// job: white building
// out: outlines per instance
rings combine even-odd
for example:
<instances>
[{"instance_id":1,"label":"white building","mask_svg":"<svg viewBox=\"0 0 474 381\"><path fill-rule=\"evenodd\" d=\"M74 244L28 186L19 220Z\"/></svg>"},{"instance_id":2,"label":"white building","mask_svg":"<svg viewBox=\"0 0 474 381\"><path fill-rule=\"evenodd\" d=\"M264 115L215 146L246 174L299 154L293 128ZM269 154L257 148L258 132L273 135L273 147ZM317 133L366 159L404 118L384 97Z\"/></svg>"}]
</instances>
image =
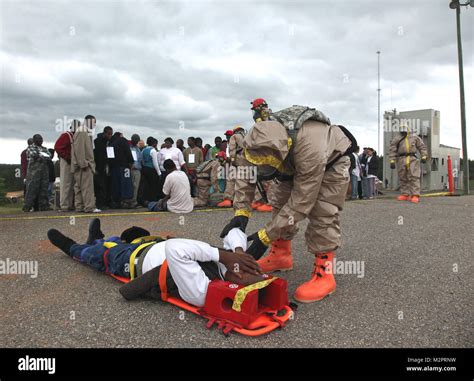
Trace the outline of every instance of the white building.
<instances>
[{"instance_id":1,"label":"white building","mask_svg":"<svg viewBox=\"0 0 474 381\"><path fill-rule=\"evenodd\" d=\"M447 164L448 156L451 157L456 190L462 188L462 173L460 163L460 149L440 144L440 112L432 109L418 110L398 112L397 110L384 112L384 131L383 135L384 155L385 157L383 170L384 182L388 181L388 189L398 189L399 185L397 170L390 169L390 164L388 158L390 141L396 136L399 131L400 120L404 120L408 125L411 130L416 132L423 140L427 148L429 159L427 163L421 164L422 170L422 178L421 187L422 191L441 190L446 189L448 182L448 169Z\"/></svg>"}]
</instances>

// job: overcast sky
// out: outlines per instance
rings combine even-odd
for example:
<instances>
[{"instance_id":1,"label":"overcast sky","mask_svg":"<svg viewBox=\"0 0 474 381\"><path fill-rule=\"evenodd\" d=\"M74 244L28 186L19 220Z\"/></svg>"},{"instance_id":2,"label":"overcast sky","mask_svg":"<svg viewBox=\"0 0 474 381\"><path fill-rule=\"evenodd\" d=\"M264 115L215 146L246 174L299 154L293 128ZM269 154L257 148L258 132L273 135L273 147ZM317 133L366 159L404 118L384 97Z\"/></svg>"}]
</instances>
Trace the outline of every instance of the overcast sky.
<instances>
[{"instance_id":1,"label":"overcast sky","mask_svg":"<svg viewBox=\"0 0 474 381\"><path fill-rule=\"evenodd\" d=\"M409 110L433 108L441 111L441 143L461 148L455 12L448 7L449 0L387 1L379 0L299 1L115 1L5 1L1 0L0 61L1 68L0 143L0 163L18 163L26 139L36 133L41 133L50 147L59 134L56 130L57 121L93 114L97 117L98 130L108 124L128 137L136 132L144 139L152 134L161 143L166 136L178 137L201 136L206 143L239 123L248 128L253 124L248 102L257 97L264 97L274 111L295 104L308 105L322 110L333 122L350 128L362 146L377 146L377 50L381 50L381 109ZM462 8L462 17L469 155L474 157L473 109L474 85L473 54L474 8Z\"/></svg>"}]
</instances>

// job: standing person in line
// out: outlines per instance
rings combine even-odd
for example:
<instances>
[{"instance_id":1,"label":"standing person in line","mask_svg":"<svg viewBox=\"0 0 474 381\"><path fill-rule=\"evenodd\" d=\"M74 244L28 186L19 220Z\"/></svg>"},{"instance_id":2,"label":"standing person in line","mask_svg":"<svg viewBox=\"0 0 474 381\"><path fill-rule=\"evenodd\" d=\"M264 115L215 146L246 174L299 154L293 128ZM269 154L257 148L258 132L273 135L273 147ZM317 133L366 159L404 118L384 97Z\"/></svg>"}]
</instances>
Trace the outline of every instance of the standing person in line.
<instances>
[{"instance_id":1,"label":"standing person in line","mask_svg":"<svg viewBox=\"0 0 474 381\"><path fill-rule=\"evenodd\" d=\"M361 167L359 159L359 155L358 155L360 148L357 146L352 154L349 156L351 161L350 171L351 181L351 200L355 200L359 198L358 196L359 184L361 180Z\"/></svg>"},{"instance_id":2,"label":"standing person in line","mask_svg":"<svg viewBox=\"0 0 474 381\"><path fill-rule=\"evenodd\" d=\"M71 152L71 171L74 175L75 209L78 212L93 213L98 213L102 211L96 208L93 179L95 172L95 163L92 142L92 136L96 123L96 118L91 115L87 115L82 126L78 127L75 132Z\"/></svg>"},{"instance_id":3,"label":"standing person in line","mask_svg":"<svg viewBox=\"0 0 474 381\"><path fill-rule=\"evenodd\" d=\"M51 157L49 152L43 145L43 139L41 135L35 134L33 137L33 144L30 145L27 150L27 156L28 164L27 171L26 194L23 209L24 212L31 212L37 201L39 211L46 211L51 210L48 201L48 192L49 176L48 161L51 161Z\"/></svg>"},{"instance_id":4,"label":"standing person in line","mask_svg":"<svg viewBox=\"0 0 474 381\"><path fill-rule=\"evenodd\" d=\"M26 191L26 184L27 170L28 162L27 155L27 151L28 147L22 151L20 156L21 158L21 175L23 180L24 188L24 197L25 199ZM33 139L28 137L27 142L27 147L33 144Z\"/></svg>"},{"instance_id":5,"label":"standing person in line","mask_svg":"<svg viewBox=\"0 0 474 381\"><path fill-rule=\"evenodd\" d=\"M112 207L118 209L123 208L127 209L132 207L133 189L132 175L131 173L134 161L128 140L120 132L116 132L113 136L110 144L114 151L114 158L110 159L109 160L112 178Z\"/></svg>"},{"instance_id":6,"label":"standing person in line","mask_svg":"<svg viewBox=\"0 0 474 381\"><path fill-rule=\"evenodd\" d=\"M362 198L364 199L368 199L369 195L368 194L368 184L367 171L367 167L366 169L368 155L367 152L368 148L364 146L362 154L359 156L359 160L361 167L361 176Z\"/></svg>"},{"instance_id":7,"label":"standing person in line","mask_svg":"<svg viewBox=\"0 0 474 381\"><path fill-rule=\"evenodd\" d=\"M162 197L162 193L161 178L162 174L159 163L159 154L157 150L158 140L152 137L147 137L147 145L142 152L142 175L143 201L156 201Z\"/></svg>"},{"instance_id":8,"label":"standing person in line","mask_svg":"<svg viewBox=\"0 0 474 381\"><path fill-rule=\"evenodd\" d=\"M203 148L203 142L201 137L196 137L195 139L195 143L198 148L201 149L202 153L203 161L204 161L206 156L207 150L204 146Z\"/></svg>"},{"instance_id":9,"label":"standing person in line","mask_svg":"<svg viewBox=\"0 0 474 381\"><path fill-rule=\"evenodd\" d=\"M183 152L185 148L184 145L184 141L182 139L178 139L176 142L176 148L177 148L182 152Z\"/></svg>"},{"instance_id":10,"label":"standing person in line","mask_svg":"<svg viewBox=\"0 0 474 381\"><path fill-rule=\"evenodd\" d=\"M217 154L221 149L222 142L222 138L220 136L216 136L214 142L215 142L215 146L211 148L207 151L206 158L206 160L210 160L215 158Z\"/></svg>"},{"instance_id":11,"label":"standing person in line","mask_svg":"<svg viewBox=\"0 0 474 381\"><path fill-rule=\"evenodd\" d=\"M74 177L71 170L71 152L74 134L77 128L80 127L80 120L73 120L69 131L67 131L60 135L55 144L54 148L58 155L60 164L60 209L57 211L74 211Z\"/></svg>"},{"instance_id":12,"label":"standing person in line","mask_svg":"<svg viewBox=\"0 0 474 381\"><path fill-rule=\"evenodd\" d=\"M190 180L191 189L191 193L192 197L196 197L196 169L203 161L202 150L196 146L195 137L189 137L187 142L189 147L184 150L183 155L187 168L188 172L188 176Z\"/></svg>"},{"instance_id":13,"label":"standing person in line","mask_svg":"<svg viewBox=\"0 0 474 381\"><path fill-rule=\"evenodd\" d=\"M141 179L142 159L142 153L138 146L140 140L140 136L137 134L133 134L131 138L131 144L130 148L134 162L131 171L133 187L133 196L131 206L132 208L138 206L137 197L138 199L138 192L140 184Z\"/></svg>"},{"instance_id":14,"label":"standing person in line","mask_svg":"<svg viewBox=\"0 0 474 381\"><path fill-rule=\"evenodd\" d=\"M94 176L94 189L96 200L96 204L98 208L104 210L110 207L111 198L110 194L111 180L110 170L108 164L108 160L107 149L113 134L113 129L109 126L105 126L102 133L99 133L94 141L94 156L96 167L96 172Z\"/></svg>"},{"instance_id":15,"label":"standing person in line","mask_svg":"<svg viewBox=\"0 0 474 381\"><path fill-rule=\"evenodd\" d=\"M378 156L376 155L376 151L372 148L367 148L367 159L366 168L367 174L368 194L368 198L371 199L375 198L376 194L376 183L378 168Z\"/></svg>"},{"instance_id":16,"label":"standing person in line","mask_svg":"<svg viewBox=\"0 0 474 381\"><path fill-rule=\"evenodd\" d=\"M171 137L167 137L164 141L164 146L159 152L160 166L161 172L162 170L163 177L162 181L164 182L168 173L164 167L164 161L170 158L174 162L177 169L182 169L187 170L186 165L183 154L179 148L173 147L174 142Z\"/></svg>"}]
</instances>

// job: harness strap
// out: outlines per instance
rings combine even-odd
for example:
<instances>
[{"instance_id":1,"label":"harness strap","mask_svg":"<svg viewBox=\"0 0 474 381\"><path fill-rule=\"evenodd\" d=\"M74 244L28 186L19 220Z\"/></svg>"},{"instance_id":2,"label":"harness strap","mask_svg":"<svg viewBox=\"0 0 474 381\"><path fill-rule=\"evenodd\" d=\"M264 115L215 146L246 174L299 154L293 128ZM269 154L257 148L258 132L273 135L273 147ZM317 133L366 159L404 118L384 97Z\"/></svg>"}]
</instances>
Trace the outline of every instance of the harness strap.
<instances>
[{"instance_id":1,"label":"harness strap","mask_svg":"<svg viewBox=\"0 0 474 381\"><path fill-rule=\"evenodd\" d=\"M108 265L108 254L110 250L110 248L106 248L108 249L104 251L103 256L103 260L105 267L105 273L108 274L109 274Z\"/></svg>"},{"instance_id":2,"label":"harness strap","mask_svg":"<svg viewBox=\"0 0 474 381\"><path fill-rule=\"evenodd\" d=\"M135 277L135 259L138 254L142 252L142 250L148 246L155 244L157 242L151 241L153 242L149 242L139 245L132 253L129 260L129 266L130 278L132 281Z\"/></svg>"},{"instance_id":3,"label":"harness strap","mask_svg":"<svg viewBox=\"0 0 474 381\"><path fill-rule=\"evenodd\" d=\"M159 275L159 279L158 279L161 292L161 298L163 301L167 301L168 297L167 286L166 282L168 266L167 260L165 258L165 260L161 266Z\"/></svg>"}]
</instances>

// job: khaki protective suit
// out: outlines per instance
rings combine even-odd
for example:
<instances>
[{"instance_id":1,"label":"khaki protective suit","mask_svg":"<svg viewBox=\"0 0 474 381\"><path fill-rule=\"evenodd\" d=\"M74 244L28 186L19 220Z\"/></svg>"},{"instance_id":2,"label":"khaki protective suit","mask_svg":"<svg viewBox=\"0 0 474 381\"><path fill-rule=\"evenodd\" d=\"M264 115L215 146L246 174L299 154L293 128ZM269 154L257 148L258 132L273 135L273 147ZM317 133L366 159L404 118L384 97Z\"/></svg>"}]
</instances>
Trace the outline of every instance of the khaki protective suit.
<instances>
[{"instance_id":1,"label":"khaki protective suit","mask_svg":"<svg viewBox=\"0 0 474 381\"><path fill-rule=\"evenodd\" d=\"M206 206L209 199L209 190L212 185L216 191L220 191L218 180L219 180L219 169L221 168L221 164L218 159L213 159L202 163L196 170L198 195L197 197L193 198L194 206Z\"/></svg>"},{"instance_id":2,"label":"khaki protective suit","mask_svg":"<svg viewBox=\"0 0 474 381\"><path fill-rule=\"evenodd\" d=\"M96 205L95 201L93 177L95 172L95 165L91 134L85 125L76 129L76 130L71 148L71 171L74 176L75 209L78 211L90 212L94 211Z\"/></svg>"},{"instance_id":3,"label":"khaki protective suit","mask_svg":"<svg viewBox=\"0 0 474 381\"><path fill-rule=\"evenodd\" d=\"M422 158L427 158L428 153L425 145L420 137L415 134L408 133L405 137L401 134L399 134L390 142L389 155L390 163L396 163L397 167L400 185L400 192L404 195L415 196L420 196L420 175L421 177L420 160L414 155L419 151Z\"/></svg>"},{"instance_id":4,"label":"khaki protective suit","mask_svg":"<svg viewBox=\"0 0 474 381\"><path fill-rule=\"evenodd\" d=\"M339 127L308 119L297 132L295 146L290 150L293 144L285 127L279 122L271 120L256 123L244 140L243 145L245 158L255 165L269 165L285 175L290 175L294 178L285 181L275 180L271 187L272 220L265 225L265 234L258 236L267 244L278 239L291 240L298 231L297 223L308 217L309 222L305 236L309 250L313 253L323 252L337 249L341 244L341 233L338 214L342 210L349 181L348 171L350 164L350 158L344 155L326 171L326 164L344 153L352 143ZM254 197L255 185L237 181L234 205L236 215L250 215L250 204Z\"/></svg>"}]
</instances>

